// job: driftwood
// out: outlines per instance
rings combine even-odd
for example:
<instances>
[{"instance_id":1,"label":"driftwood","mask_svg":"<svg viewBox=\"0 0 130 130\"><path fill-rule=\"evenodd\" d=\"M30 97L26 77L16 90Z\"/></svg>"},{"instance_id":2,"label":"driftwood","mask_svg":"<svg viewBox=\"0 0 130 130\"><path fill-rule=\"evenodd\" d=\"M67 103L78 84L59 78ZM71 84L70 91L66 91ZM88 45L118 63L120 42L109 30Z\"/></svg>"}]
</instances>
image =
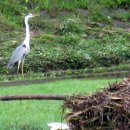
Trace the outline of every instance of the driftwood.
<instances>
[{"instance_id":1,"label":"driftwood","mask_svg":"<svg viewBox=\"0 0 130 130\"><path fill-rule=\"evenodd\" d=\"M65 95L44 95L38 94L40 95L12 95L0 96L0 101L4 101L17 100L64 100L69 96Z\"/></svg>"},{"instance_id":2,"label":"driftwood","mask_svg":"<svg viewBox=\"0 0 130 130\"><path fill-rule=\"evenodd\" d=\"M69 100L66 100L64 104L64 107L65 117L69 124L71 130L130 130L130 78L126 78L128 79L125 79L119 83L110 84L109 87L102 89L102 92L101 90L89 95L87 94L79 95L75 95L69 98Z\"/></svg>"}]
</instances>

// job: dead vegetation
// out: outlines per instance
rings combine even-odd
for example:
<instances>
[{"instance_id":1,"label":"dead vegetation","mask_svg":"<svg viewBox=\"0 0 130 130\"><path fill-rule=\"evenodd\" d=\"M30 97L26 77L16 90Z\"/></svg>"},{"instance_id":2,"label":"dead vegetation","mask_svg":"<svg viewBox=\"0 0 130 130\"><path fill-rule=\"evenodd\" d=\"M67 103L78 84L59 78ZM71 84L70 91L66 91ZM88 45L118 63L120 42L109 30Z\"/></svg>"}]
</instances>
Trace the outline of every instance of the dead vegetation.
<instances>
[{"instance_id":1,"label":"dead vegetation","mask_svg":"<svg viewBox=\"0 0 130 130\"><path fill-rule=\"evenodd\" d=\"M97 92L91 95L81 95L73 96L64 103L64 109L68 111L69 108L69 112L67 112L65 117L67 120L70 126L70 129L73 130L129 130L130 128L130 79L126 79L121 82L110 85L108 85L110 86L102 91L98 92Z\"/></svg>"}]
</instances>

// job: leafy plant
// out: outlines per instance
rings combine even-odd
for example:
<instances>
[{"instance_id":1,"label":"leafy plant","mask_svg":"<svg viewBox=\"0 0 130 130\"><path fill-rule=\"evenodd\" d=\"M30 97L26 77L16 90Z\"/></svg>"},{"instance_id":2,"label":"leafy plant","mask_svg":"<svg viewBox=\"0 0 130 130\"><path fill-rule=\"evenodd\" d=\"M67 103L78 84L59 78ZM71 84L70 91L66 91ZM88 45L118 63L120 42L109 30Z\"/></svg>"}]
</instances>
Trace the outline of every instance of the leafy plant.
<instances>
[{"instance_id":1,"label":"leafy plant","mask_svg":"<svg viewBox=\"0 0 130 130\"><path fill-rule=\"evenodd\" d=\"M83 32L83 29L80 24L81 24L79 19L72 19L71 18L64 20L64 22L60 25L59 29L59 33L62 34L69 33L70 32L79 33Z\"/></svg>"}]
</instances>

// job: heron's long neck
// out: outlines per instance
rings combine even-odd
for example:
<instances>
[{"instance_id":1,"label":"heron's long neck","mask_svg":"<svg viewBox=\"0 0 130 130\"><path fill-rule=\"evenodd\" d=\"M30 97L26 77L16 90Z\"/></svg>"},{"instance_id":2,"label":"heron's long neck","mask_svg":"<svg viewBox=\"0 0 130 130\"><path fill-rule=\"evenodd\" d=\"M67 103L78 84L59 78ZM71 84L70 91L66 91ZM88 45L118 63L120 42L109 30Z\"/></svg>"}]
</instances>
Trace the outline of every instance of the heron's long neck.
<instances>
[{"instance_id":1,"label":"heron's long neck","mask_svg":"<svg viewBox=\"0 0 130 130\"><path fill-rule=\"evenodd\" d=\"M30 34L29 27L28 20L29 19L25 18L25 22L26 30L26 37L25 38L26 44L29 44L30 38Z\"/></svg>"}]
</instances>

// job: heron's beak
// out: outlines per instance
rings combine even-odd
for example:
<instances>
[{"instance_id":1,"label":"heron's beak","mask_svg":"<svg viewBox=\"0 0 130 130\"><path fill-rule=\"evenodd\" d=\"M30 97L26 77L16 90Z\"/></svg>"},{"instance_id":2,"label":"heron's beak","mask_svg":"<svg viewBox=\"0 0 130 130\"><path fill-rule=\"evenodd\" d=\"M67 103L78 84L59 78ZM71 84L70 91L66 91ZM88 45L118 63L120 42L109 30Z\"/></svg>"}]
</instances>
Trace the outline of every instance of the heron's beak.
<instances>
[{"instance_id":1,"label":"heron's beak","mask_svg":"<svg viewBox=\"0 0 130 130\"><path fill-rule=\"evenodd\" d=\"M40 16L39 14L33 14L33 17Z\"/></svg>"}]
</instances>

